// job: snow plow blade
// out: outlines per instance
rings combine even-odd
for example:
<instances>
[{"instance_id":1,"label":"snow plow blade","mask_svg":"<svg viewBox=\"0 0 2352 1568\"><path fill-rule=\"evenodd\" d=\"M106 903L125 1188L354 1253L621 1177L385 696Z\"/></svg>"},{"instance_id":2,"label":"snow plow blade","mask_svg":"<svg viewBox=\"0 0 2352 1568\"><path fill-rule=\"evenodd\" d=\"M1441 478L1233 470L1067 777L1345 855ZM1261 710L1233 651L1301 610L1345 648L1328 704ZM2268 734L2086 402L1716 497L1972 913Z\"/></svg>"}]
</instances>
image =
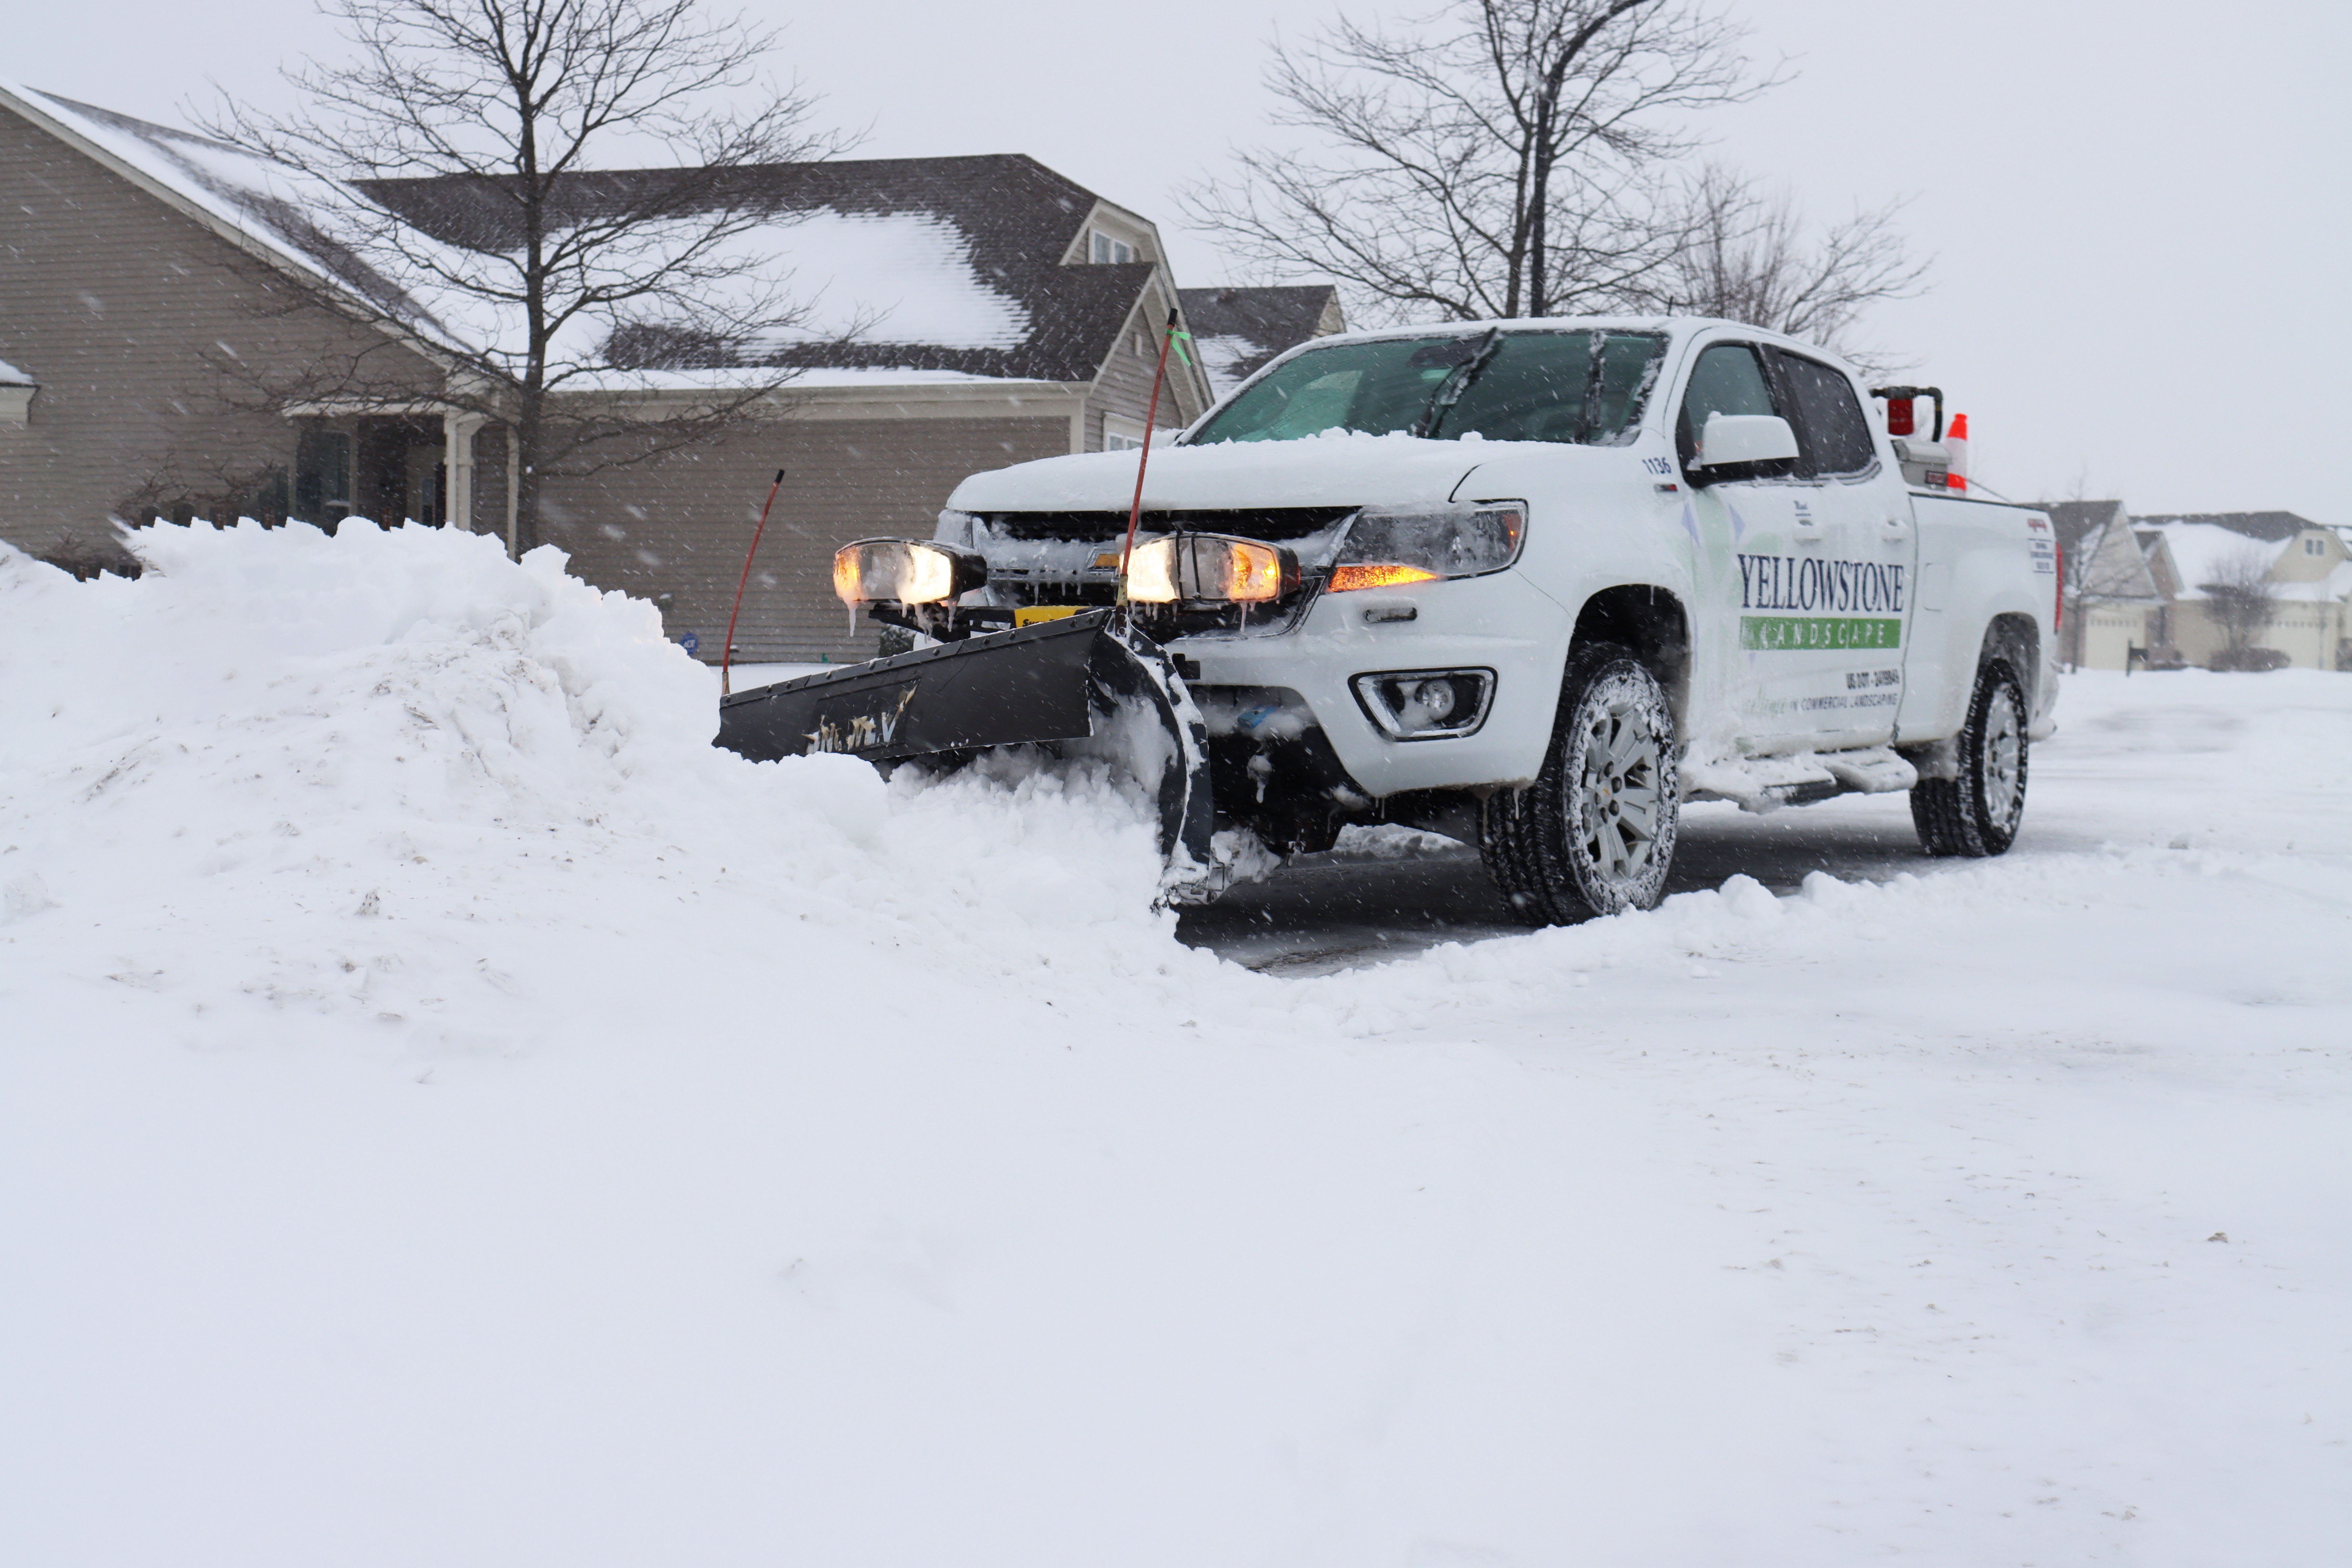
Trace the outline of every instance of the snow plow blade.
<instances>
[{"instance_id":1,"label":"snow plow blade","mask_svg":"<svg viewBox=\"0 0 2352 1568\"><path fill-rule=\"evenodd\" d=\"M1153 641L1116 623L1116 611L1097 610L1007 632L979 636L756 689L722 699L717 744L757 762L824 752L857 756L887 768L904 762L950 768L993 749L1036 747L1056 756L1101 761L1157 809L1165 897L1179 903L1213 896L1220 885L1211 842L1214 826L1205 728L1172 661Z\"/></svg>"}]
</instances>

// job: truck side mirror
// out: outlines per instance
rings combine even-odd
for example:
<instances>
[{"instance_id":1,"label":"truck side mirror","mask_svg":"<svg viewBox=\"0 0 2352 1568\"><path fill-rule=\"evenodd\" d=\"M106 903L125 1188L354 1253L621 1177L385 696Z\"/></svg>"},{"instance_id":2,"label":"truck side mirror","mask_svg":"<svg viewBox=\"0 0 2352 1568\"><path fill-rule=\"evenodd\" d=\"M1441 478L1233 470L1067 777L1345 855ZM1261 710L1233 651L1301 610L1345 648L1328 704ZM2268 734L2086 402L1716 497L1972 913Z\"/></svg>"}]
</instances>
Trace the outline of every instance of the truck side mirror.
<instances>
[{"instance_id":1,"label":"truck side mirror","mask_svg":"<svg viewBox=\"0 0 2352 1568\"><path fill-rule=\"evenodd\" d=\"M1789 421L1777 416L1710 414L1705 426L1693 467L1706 469L1722 469L1793 459L1800 456L1797 440ZM1729 478L1730 474L1710 474L1709 478Z\"/></svg>"}]
</instances>

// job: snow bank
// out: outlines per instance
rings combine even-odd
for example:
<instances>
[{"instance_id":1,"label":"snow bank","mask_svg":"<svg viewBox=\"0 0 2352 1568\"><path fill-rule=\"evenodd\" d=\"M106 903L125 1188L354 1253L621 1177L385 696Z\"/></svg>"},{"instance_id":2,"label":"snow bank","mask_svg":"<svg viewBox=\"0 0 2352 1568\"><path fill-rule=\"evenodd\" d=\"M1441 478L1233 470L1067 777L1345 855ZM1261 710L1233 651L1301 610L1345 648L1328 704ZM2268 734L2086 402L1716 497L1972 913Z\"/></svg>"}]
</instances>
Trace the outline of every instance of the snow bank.
<instances>
[{"instance_id":1,"label":"snow bank","mask_svg":"<svg viewBox=\"0 0 2352 1568\"><path fill-rule=\"evenodd\" d=\"M346 1015L375 1020L405 1040L514 1045L547 1037L571 1024L579 922L596 928L600 909L741 896L770 917L818 927L768 960L802 1005L826 1010L828 972L881 952L922 945L946 982L993 979L1010 944L1028 964L1064 943L1165 946L1164 921L1147 914L1155 868L1149 831L1114 795L1066 791L1048 779L1009 791L971 781L890 788L864 763L829 756L756 765L715 749L716 677L665 639L654 607L570 579L551 548L510 564L489 537L352 522L331 538L310 528L152 529L133 536L149 574L79 584L13 551L0 557L0 619L7 641L0 726L12 739L0 786L0 876L18 944L48 967L152 993L197 1037L232 1036L263 1015ZM621 921L610 942L656 960L675 933Z\"/></svg>"}]
</instances>

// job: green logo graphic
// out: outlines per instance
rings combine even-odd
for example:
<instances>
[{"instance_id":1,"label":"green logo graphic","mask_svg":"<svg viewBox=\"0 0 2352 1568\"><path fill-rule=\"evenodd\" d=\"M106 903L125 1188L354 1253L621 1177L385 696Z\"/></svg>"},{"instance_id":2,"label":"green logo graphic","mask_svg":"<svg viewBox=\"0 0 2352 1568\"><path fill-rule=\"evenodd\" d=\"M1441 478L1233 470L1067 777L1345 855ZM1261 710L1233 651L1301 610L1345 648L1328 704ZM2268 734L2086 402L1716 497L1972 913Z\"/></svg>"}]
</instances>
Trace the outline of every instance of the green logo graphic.
<instances>
[{"instance_id":1,"label":"green logo graphic","mask_svg":"<svg viewBox=\"0 0 2352 1568\"><path fill-rule=\"evenodd\" d=\"M1741 647L1748 650L1792 651L1857 649L1893 649L1900 647L1901 620L1893 618L1824 616L1748 616L1741 617Z\"/></svg>"}]
</instances>

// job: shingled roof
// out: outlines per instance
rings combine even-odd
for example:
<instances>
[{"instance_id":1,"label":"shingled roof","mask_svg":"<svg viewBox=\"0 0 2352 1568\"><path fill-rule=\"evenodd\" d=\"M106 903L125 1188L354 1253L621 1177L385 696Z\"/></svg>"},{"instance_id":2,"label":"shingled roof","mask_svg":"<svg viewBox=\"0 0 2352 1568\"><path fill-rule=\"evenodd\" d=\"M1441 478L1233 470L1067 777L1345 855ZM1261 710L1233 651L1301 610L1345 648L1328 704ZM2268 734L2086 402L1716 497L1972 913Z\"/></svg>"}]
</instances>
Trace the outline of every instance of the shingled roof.
<instances>
[{"instance_id":1,"label":"shingled roof","mask_svg":"<svg viewBox=\"0 0 2352 1568\"><path fill-rule=\"evenodd\" d=\"M1327 284L1180 289L1181 310L1202 352L1203 365L1218 395L1225 395L1280 353L1316 336L1345 329L1335 287Z\"/></svg>"},{"instance_id":2,"label":"shingled roof","mask_svg":"<svg viewBox=\"0 0 2352 1568\"><path fill-rule=\"evenodd\" d=\"M2047 501L2033 503L2035 509L2048 513L2060 547L2071 559L2081 554L2085 537L2126 519L2125 502L2118 500Z\"/></svg>"},{"instance_id":3,"label":"shingled roof","mask_svg":"<svg viewBox=\"0 0 2352 1568\"><path fill-rule=\"evenodd\" d=\"M845 256L908 263L899 291L916 290L921 298L878 300L883 319L856 342L781 340L739 353L734 363L835 368L887 368L1062 382L1087 382L1097 374L1156 268L1152 263L1063 265L1098 197L1024 154L758 165L730 172L709 189L709 204L767 211L776 221L763 232L794 270L794 285L842 300L846 270L848 289L872 286L866 267L835 268ZM471 248L501 249L516 244L517 212L495 179L444 178L371 182L361 187L414 226L441 240ZM675 171L640 170L579 174L571 184L583 209L628 202Z\"/></svg>"},{"instance_id":4,"label":"shingled roof","mask_svg":"<svg viewBox=\"0 0 2352 1568\"><path fill-rule=\"evenodd\" d=\"M751 239L768 242L793 273L791 290L818 302L814 329L734 351L724 363L884 372L952 373L994 378L1088 384L1100 373L1130 314L1160 269L1149 261L1063 265L1102 202L1095 194L1022 154L761 165L729 172L709 186L709 200L773 215ZM415 300L337 238L353 191L211 139L88 104L0 84L0 97L96 151L179 205L296 271L335 285L395 320L456 344L497 332L457 300ZM449 177L365 183L354 188L419 232L416 243L491 251L518 244L517 213L494 179ZM620 200L650 183L678 178L675 169L584 173L571 181L584 209ZM855 321L870 324L851 341L826 328Z\"/></svg>"},{"instance_id":5,"label":"shingled roof","mask_svg":"<svg viewBox=\"0 0 2352 1568\"><path fill-rule=\"evenodd\" d=\"M430 321L426 310L320 225L321 211L334 204L328 183L219 141L47 92L0 82L0 100L50 130L79 141L183 208L271 256L278 264L351 291L370 305L411 325Z\"/></svg>"}]
</instances>

